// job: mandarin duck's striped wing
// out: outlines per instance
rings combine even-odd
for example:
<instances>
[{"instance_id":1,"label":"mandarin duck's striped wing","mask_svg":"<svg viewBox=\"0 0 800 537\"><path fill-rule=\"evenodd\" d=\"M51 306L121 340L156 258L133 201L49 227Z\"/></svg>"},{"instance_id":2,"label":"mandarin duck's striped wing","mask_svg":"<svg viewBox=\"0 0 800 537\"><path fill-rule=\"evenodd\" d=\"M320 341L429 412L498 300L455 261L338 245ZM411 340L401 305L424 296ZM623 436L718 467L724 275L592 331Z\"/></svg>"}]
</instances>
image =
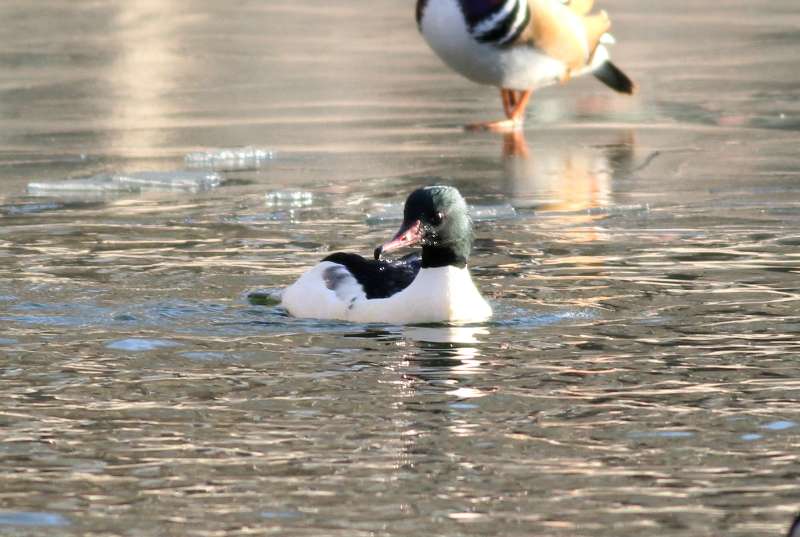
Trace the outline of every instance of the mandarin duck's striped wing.
<instances>
[{"instance_id":1,"label":"mandarin duck's striped wing","mask_svg":"<svg viewBox=\"0 0 800 537\"><path fill-rule=\"evenodd\" d=\"M528 6L527 0L459 0L459 4L471 36L480 43L503 47L515 43L525 31L530 22L531 11Z\"/></svg>"},{"instance_id":2,"label":"mandarin duck's striped wing","mask_svg":"<svg viewBox=\"0 0 800 537\"><path fill-rule=\"evenodd\" d=\"M592 10L594 4L594 0L560 0L562 4L563 4L570 8L574 12L578 15L583 16L588 15Z\"/></svg>"},{"instance_id":3,"label":"mandarin duck's striped wing","mask_svg":"<svg viewBox=\"0 0 800 537\"><path fill-rule=\"evenodd\" d=\"M549 56L566 64L570 70L576 70L587 65L602 37L610 29L610 20L604 11L590 16L594 0L459 0L459 4L471 36L478 42L501 47L522 46L533 46Z\"/></svg>"},{"instance_id":4,"label":"mandarin duck's striped wing","mask_svg":"<svg viewBox=\"0 0 800 537\"><path fill-rule=\"evenodd\" d=\"M538 26L534 24L529 34L532 45L543 50L549 55L567 63L569 76L575 71L590 69L596 78L617 92L632 94L636 92L636 84L621 70L609 60L607 51L601 48L601 54L596 53L601 43L614 42L613 37L608 34L611 24L606 11L590 15L595 0L559 0L563 6L572 11L577 17L577 26L574 19L568 23L569 17L559 18L551 0L529 0L534 18L540 17Z\"/></svg>"},{"instance_id":5,"label":"mandarin duck's striped wing","mask_svg":"<svg viewBox=\"0 0 800 537\"><path fill-rule=\"evenodd\" d=\"M566 64L571 72L577 70L589 64L602 37L610 28L610 21L605 11L592 15L581 15L582 10L591 9L591 1L579 0L575 6L571 5L575 0L566 5L557 0L527 0L531 12L530 21L526 30L522 33L517 42L531 45L541 50L549 56Z\"/></svg>"}]
</instances>

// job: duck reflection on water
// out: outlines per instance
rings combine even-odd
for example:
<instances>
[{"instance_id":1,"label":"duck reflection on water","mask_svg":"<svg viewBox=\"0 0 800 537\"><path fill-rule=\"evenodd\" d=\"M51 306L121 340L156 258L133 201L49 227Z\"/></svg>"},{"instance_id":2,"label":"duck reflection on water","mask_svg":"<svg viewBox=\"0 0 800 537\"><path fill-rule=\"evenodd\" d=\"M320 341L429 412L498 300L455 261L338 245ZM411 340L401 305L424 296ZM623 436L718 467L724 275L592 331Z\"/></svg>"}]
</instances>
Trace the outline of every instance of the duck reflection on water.
<instances>
[{"instance_id":1,"label":"duck reflection on water","mask_svg":"<svg viewBox=\"0 0 800 537\"><path fill-rule=\"evenodd\" d=\"M430 463L448 458L443 446L452 445L452 437L468 437L475 434L479 426L476 420L480 407L476 400L492 394L496 389L485 381L490 369L489 358L484 356L483 342L490 334L490 327L463 325L421 325L403 327L402 335L408 349L403 360L392 367L398 375L396 383L395 421L403 440L403 448L397 452L397 466L407 472L426 472Z\"/></svg>"},{"instance_id":2,"label":"duck reflection on water","mask_svg":"<svg viewBox=\"0 0 800 537\"><path fill-rule=\"evenodd\" d=\"M418 364L429 366L448 366L451 373L462 375L473 374L481 365L481 336L486 336L490 333L486 327L476 326L437 326L408 326L404 333L406 338L414 342L417 347L416 360Z\"/></svg>"},{"instance_id":3,"label":"duck reflection on water","mask_svg":"<svg viewBox=\"0 0 800 537\"><path fill-rule=\"evenodd\" d=\"M606 142L598 145L579 145L561 136L548 137L538 136L532 145L527 144L523 130L504 134L502 154L508 193L514 206L520 208L530 208L546 211L575 212L608 207L613 203L613 178L629 174L633 167L635 143L634 132L628 130L609 134Z\"/></svg>"},{"instance_id":4,"label":"duck reflection on water","mask_svg":"<svg viewBox=\"0 0 800 537\"><path fill-rule=\"evenodd\" d=\"M429 324L425 325L407 325L402 327L382 329L370 328L363 332L348 334L344 337L357 338L378 339L406 346L409 350L402 365L405 373L410 368L416 374L421 370L426 370L435 375L444 374L472 375L478 373L483 363L481 346L483 337L490 335L489 327L485 325Z\"/></svg>"},{"instance_id":5,"label":"duck reflection on water","mask_svg":"<svg viewBox=\"0 0 800 537\"><path fill-rule=\"evenodd\" d=\"M574 242L589 242L605 239L604 233L592 224L607 215L607 210L615 205L613 182L617 178L629 176L634 168L635 148L635 136L631 130L609 132L599 140L595 132L583 139L584 130L575 135L568 132L560 133L538 134L529 145L522 130L504 134L502 149L506 194L516 209L534 209L543 215L556 217L560 228L571 228ZM586 138L593 142L587 145Z\"/></svg>"}]
</instances>

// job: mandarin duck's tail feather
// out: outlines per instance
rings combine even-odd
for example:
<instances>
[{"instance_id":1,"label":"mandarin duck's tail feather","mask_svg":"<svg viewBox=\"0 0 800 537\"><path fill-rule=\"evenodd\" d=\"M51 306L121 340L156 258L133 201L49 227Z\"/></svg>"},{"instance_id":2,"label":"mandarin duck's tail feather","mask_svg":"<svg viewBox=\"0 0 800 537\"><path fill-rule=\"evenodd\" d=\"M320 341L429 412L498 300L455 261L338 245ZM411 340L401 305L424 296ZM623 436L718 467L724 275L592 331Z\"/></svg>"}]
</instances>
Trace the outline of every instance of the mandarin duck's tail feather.
<instances>
[{"instance_id":1,"label":"mandarin duck's tail feather","mask_svg":"<svg viewBox=\"0 0 800 537\"><path fill-rule=\"evenodd\" d=\"M626 74L610 61L606 59L598 68L593 71L594 76L606 85L618 92L630 95L634 94L637 90L637 86Z\"/></svg>"}]
</instances>

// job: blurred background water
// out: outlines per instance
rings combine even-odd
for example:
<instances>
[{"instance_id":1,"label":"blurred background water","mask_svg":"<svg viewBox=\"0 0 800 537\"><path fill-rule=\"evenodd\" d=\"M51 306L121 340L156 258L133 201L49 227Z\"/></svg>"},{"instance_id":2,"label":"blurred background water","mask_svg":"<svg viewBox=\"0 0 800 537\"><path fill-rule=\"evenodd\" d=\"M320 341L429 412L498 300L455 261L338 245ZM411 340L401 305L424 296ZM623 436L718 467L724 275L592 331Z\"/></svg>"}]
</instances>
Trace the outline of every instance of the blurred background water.
<instances>
[{"instance_id":1,"label":"blurred background water","mask_svg":"<svg viewBox=\"0 0 800 537\"><path fill-rule=\"evenodd\" d=\"M143 0L135 2L0 2L0 413L0 533L19 535L587 535L780 535L799 506L800 305L799 14L795 2L603 0L615 23L615 61L641 84L639 97L618 97L590 78L536 93L524 133L505 136L462 132L461 124L500 116L497 91L471 85L441 65L415 32L412 2ZM478 238L472 266L475 279L498 313L492 323L473 327L368 326L289 319L277 307L248 303L249 290L282 288L330 250L370 251L395 231L397 210L410 189L433 182L456 185L474 206Z\"/></svg>"}]
</instances>

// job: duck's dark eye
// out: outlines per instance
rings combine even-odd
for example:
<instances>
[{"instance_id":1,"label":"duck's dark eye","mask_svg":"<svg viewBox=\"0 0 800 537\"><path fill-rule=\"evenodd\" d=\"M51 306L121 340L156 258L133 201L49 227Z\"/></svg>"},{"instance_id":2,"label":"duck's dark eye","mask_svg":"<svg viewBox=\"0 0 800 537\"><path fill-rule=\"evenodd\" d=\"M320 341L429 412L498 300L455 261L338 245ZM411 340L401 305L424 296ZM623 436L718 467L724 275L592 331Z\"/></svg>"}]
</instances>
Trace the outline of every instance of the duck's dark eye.
<instances>
[{"instance_id":1,"label":"duck's dark eye","mask_svg":"<svg viewBox=\"0 0 800 537\"><path fill-rule=\"evenodd\" d=\"M440 212L436 212L432 215L431 220L431 224L435 226L437 226L442 223L443 218L443 214Z\"/></svg>"}]
</instances>

